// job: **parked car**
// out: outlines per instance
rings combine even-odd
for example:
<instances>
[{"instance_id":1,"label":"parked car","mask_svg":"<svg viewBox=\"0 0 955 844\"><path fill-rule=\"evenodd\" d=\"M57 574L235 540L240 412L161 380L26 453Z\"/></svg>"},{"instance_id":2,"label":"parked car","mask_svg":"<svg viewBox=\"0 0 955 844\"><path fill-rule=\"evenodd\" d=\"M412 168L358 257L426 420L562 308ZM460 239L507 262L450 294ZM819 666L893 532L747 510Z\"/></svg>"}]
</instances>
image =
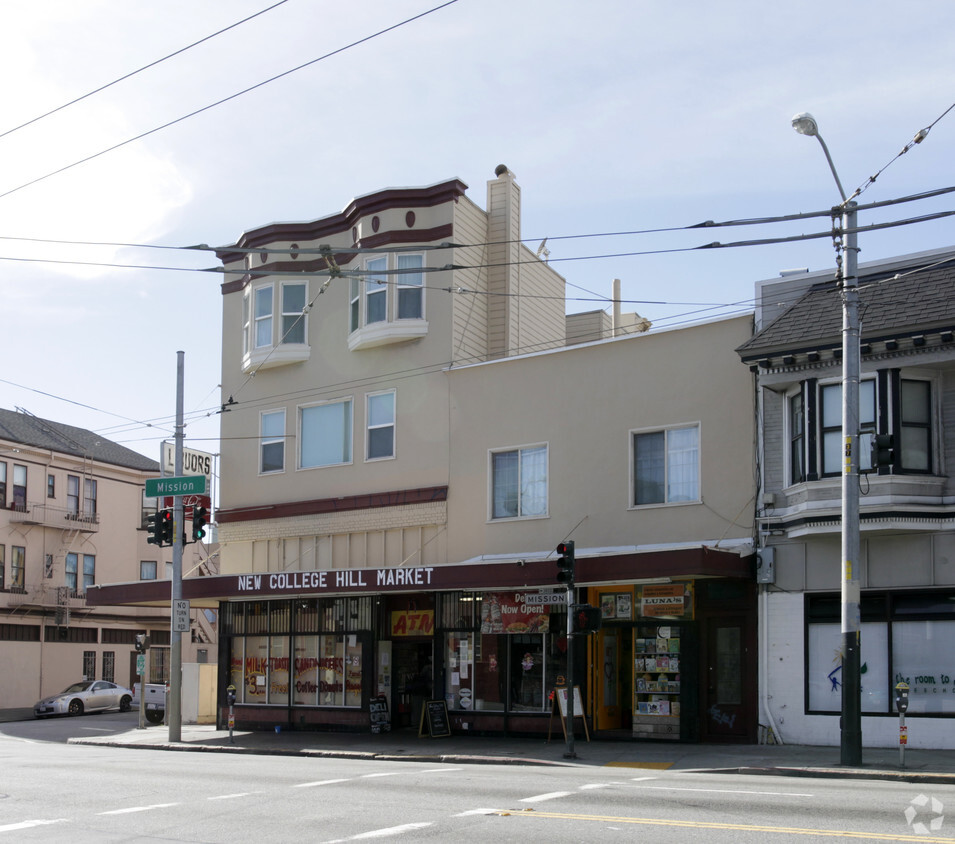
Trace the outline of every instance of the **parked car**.
<instances>
[{"instance_id":1,"label":"parked car","mask_svg":"<svg viewBox=\"0 0 955 844\"><path fill-rule=\"evenodd\" d=\"M123 712L130 711L133 694L130 689L113 683L102 681L81 681L73 684L60 693L45 698L37 702L34 707L35 717L40 718L47 716L64 714L75 715L116 708Z\"/></svg>"}]
</instances>

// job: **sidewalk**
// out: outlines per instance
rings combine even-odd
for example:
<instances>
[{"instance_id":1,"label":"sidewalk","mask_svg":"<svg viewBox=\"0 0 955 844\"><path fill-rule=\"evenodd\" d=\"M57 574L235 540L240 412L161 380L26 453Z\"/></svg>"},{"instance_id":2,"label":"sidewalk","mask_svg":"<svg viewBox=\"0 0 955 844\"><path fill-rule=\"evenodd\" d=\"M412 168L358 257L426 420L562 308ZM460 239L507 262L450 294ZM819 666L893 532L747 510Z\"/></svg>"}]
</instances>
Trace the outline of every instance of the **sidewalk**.
<instances>
[{"instance_id":1,"label":"sidewalk","mask_svg":"<svg viewBox=\"0 0 955 844\"><path fill-rule=\"evenodd\" d=\"M787 745L691 745L661 742L589 741L579 736L574 743L576 758L565 758L567 747L561 734L550 740L527 738L456 735L444 738L421 738L412 730L375 734L363 733L235 731L230 739L228 730L217 730L214 725L182 725L179 742L170 743L168 726L152 726L109 735L69 739L69 743L173 751L264 754L438 763L624 767L653 770L721 772L773 775L890 780L955 785L955 750L906 749L904 768L899 765L899 748L864 748L861 766L851 768L840 765L840 748Z\"/></svg>"}]
</instances>

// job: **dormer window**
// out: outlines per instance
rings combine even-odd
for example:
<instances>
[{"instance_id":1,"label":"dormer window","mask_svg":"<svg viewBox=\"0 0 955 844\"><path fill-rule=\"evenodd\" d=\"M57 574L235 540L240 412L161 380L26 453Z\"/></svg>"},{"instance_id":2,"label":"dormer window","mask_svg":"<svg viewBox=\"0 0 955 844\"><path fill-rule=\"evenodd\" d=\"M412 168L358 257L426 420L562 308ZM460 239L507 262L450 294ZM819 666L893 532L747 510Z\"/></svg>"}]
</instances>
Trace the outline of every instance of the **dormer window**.
<instances>
[{"instance_id":1,"label":"dormer window","mask_svg":"<svg viewBox=\"0 0 955 844\"><path fill-rule=\"evenodd\" d=\"M349 293L349 350L357 350L416 339L427 335L428 326L425 317L423 275L424 255L415 253L400 253L394 256L379 256L366 260L362 268L362 275L351 277Z\"/></svg>"},{"instance_id":2,"label":"dormer window","mask_svg":"<svg viewBox=\"0 0 955 844\"><path fill-rule=\"evenodd\" d=\"M243 349L242 368L244 372L300 362L308 359L310 350L307 341L307 282L266 282L257 284L247 291L243 299ZM279 319L273 318L277 312Z\"/></svg>"}]
</instances>

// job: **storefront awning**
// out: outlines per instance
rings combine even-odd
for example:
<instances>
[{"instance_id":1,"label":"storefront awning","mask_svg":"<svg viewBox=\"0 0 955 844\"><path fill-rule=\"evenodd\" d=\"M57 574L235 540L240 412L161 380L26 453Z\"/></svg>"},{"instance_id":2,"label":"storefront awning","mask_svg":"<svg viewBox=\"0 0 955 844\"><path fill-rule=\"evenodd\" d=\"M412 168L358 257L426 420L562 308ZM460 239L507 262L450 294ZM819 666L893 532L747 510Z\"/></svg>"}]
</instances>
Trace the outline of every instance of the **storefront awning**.
<instances>
[{"instance_id":1,"label":"storefront awning","mask_svg":"<svg viewBox=\"0 0 955 844\"><path fill-rule=\"evenodd\" d=\"M262 572L189 578L182 581L182 598L190 601L193 608L216 608L221 601L440 591L489 591L558 588L554 559L529 561L516 559L462 564L311 571ZM576 583L578 587L633 583L650 580L722 577L741 579L753 579L753 557L705 546L604 555L595 557L577 556ZM171 590L169 581L142 581L88 587L86 598L88 606L170 606Z\"/></svg>"}]
</instances>

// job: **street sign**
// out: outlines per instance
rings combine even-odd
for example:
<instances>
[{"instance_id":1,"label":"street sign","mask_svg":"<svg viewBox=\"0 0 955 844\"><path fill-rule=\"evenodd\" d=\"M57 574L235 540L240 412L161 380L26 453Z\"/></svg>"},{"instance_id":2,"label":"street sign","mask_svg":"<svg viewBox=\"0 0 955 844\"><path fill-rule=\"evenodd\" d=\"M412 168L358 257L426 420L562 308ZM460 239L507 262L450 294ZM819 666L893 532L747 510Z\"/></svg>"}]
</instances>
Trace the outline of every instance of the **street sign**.
<instances>
[{"instance_id":1,"label":"street sign","mask_svg":"<svg viewBox=\"0 0 955 844\"><path fill-rule=\"evenodd\" d=\"M137 654L136 669L137 675L142 676L145 670L145 654Z\"/></svg>"},{"instance_id":2,"label":"street sign","mask_svg":"<svg viewBox=\"0 0 955 844\"><path fill-rule=\"evenodd\" d=\"M173 632L188 632L190 628L190 602L187 600L173 600Z\"/></svg>"},{"instance_id":3,"label":"street sign","mask_svg":"<svg viewBox=\"0 0 955 844\"><path fill-rule=\"evenodd\" d=\"M145 483L145 496L151 498L162 496L204 495L206 491L206 478L203 474L195 476L185 476L147 479Z\"/></svg>"},{"instance_id":4,"label":"street sign","mask_svg":"<svg viewBox=\"0 0 955 844\"><path fill-rule=\"evenodd\" d=\"M566 601L566 597L564 593L529 593L524 595L524 603L528 605L563 605Z\"/></svg>"},{"instance_id":5,"label":"street sign","mask_svg":"<svg viewBox=\"0 0 955 844\"><path fill-rule=\"evenodd\" d=\"M213 455L211 454L183 447L182 452L182 466L181 471L190 475L195 474L202 474L211 480L212 474ZM171 475L175 475L175 443L163 442L161 451L163 471Z\"/></svg>"}]
</instances>

